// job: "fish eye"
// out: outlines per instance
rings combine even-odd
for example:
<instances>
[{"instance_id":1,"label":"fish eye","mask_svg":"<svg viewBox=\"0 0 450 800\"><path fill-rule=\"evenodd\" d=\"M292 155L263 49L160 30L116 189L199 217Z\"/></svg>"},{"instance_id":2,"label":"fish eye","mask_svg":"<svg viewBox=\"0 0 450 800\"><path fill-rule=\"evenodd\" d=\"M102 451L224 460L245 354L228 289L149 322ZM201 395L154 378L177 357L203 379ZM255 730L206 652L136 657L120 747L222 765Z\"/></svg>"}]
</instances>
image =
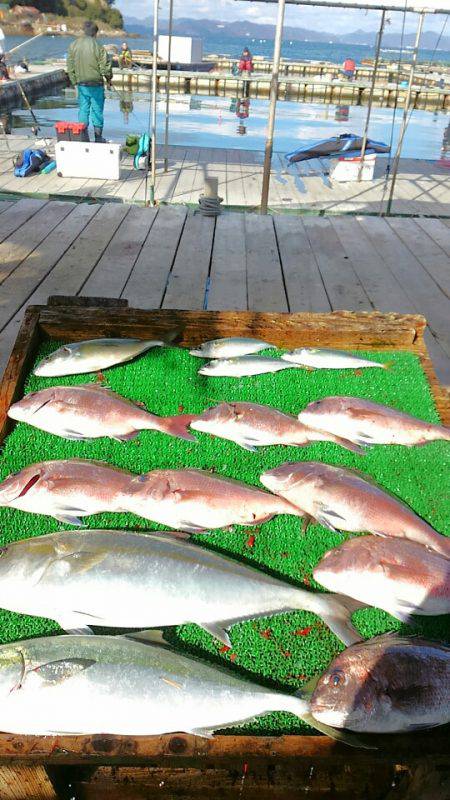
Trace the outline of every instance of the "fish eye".
<instances>
[{"instance_id":1,"label":"fish eye","mask_svg":"<svg viewBox=\"0 0 450 800\"><path fill-rule=\"evenodd\" d=\"M330 679L330 683L335 687L337 687L345 684L345 677L344 673L340 670L337 670L332 673L331 674Z\"/></svg>"}]
</instances>

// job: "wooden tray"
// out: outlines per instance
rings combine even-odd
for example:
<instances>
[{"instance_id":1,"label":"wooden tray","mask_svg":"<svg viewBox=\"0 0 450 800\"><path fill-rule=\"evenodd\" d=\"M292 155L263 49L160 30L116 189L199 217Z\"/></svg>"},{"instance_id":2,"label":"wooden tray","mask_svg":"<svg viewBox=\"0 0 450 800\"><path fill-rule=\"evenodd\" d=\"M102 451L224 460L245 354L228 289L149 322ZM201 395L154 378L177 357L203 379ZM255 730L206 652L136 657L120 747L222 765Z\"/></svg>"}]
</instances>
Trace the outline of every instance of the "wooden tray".
<instances>
[{"instance_id":1,"label":"wooden tray","mask_svg":"<svg viewBox=\"0 0 450 800\"><path fill-rule=\"evenodd\" d=\"M367 798L385 798L397 780L409 781L411 773L424 758L436 768L450 767L449 734L440 730L406 736L379 737L377 750L354 750L322 736L215 736L211 741L184 734L143 737L94 736L58 737L21 737L0 733L0 764L11 766L0 768L0 798L47 798L66 797L126 800L130 798L187 797L254 798ZM423 341L426 320L419 315L337 312L326 314L301 313L294 314L160 310L152 311L129 309L125 301L90 298L51 297L47 306L28 307L0 387L0 445L11 424L6 415L9 405L22 395L24 381L42 338L70 341L106 336L154 338L177 328L182 345L194 345L208 339L232 335L248 335L264 338L282 347L313 345L352 349L408 350L419 356L443 423L450 425L450 402L438 381Z\"/></svg>"}]
</instances>

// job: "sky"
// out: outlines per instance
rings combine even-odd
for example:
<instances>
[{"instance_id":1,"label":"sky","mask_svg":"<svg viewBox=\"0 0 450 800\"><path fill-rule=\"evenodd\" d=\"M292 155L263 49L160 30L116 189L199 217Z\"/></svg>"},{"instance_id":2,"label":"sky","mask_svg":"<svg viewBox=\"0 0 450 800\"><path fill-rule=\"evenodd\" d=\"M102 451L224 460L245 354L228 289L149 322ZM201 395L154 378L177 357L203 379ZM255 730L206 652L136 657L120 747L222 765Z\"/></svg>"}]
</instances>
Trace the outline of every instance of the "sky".
<instances>
[{"instance_id":1,"label":"sky","mask_svg":"<svg viewBox=\"0 0 450 800\"><path fill-rule=\"evenodd\" d=\"M338 33L344 33L358 29L373 30L378 28L380 12L354 9L344 9L313 7L288 7L286 11L286 24L301 27ZM223 21L246 20L261 23L273 23L276 15L276 7L269 4L254 2L237 2L233 0L174 0L174 16L215 19ZM142 18L150 15L153 4L152 0L116 0L116 4L125 15ZM445 18L438 15L427 15L425 26L425 30L441 30ZM391 24L386 30L394 32L401 29L403 14L394 12L390 14ZM417 24L417 15L407 13L407 31L413 31ZM160 12L163 19L167 14L168 0L160 0ZM450 18L444 31L450 35Z\"/></svg>"}]
</instances>

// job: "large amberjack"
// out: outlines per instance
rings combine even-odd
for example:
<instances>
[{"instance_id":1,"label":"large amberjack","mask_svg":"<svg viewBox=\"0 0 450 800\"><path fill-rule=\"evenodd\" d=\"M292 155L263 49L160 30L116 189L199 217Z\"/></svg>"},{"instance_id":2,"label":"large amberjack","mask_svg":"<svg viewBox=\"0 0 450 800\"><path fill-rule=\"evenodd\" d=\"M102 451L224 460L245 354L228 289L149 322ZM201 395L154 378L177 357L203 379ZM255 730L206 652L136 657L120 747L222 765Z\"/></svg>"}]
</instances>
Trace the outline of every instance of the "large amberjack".
<instances>
[{"instance_id":1,"label":"large amberjack","mask_svg":"<svg viewBox=\"0 0 450 800\"><path fill-rule=\"evenodd\" d=\"M256 525L264 522L279 514L292 514L296 516L303 516L303 512L286 500L282 498L236 480L218 476L203 470L192 469L168 470L153 470L143 475L135 477L130 486L125 500L127 510L146 518L175 529L190 532L198 532L227 527L231 525Z\"/></svg>"},{"instance_id":2,"label":"large amberjack","mask_svg":"<svg viewBox=\"0 0 450 800\"><path fill-rule=\"evenodd\" d=\"M206 410L191 422L192 429L208 433L235 442L245 449L254 450L259 446L272 445L288 445L303 446L315 441L331 441L355 452L362 452L359 447L332 434L314 430L305 425L292 415L284 413L269 406L246 402L225 402Z\"/></svg>"},{"instance_id":3,"label":"large amberjack","mask_svg":"<svg viewBox=\"0 0 450 800\"><path fill-rule=\"evenodd\" d=\"M8 476L0 485L0 506L6 506L29 512L52 516L62 522L74 525L81 525L81 517L107 511L113 512L123 510L123 498L133 477L132 473L112 467L105 463L79 459L69 459L41 462L27 466L18 473Z\"/></svg>"},{"instance_id":4,"label":"large amberjack","mask_svg":"<svg viewBox=\"0 0 450 800\"><path fill-rule=\"evenodd\" d=\"M69 439L91 439L101 437L109 437L123 441L134 438L142 430L155 430L188 440L196 440L187 430L187 426L196 418L192 415L184 415L165 417L159 417L104 387L92 383L74 386L57 386L30 393L10 407L7 415L14 419L25 422L47 432Z\"/></svg>"},{"instance_id":5,"label":"large amberjack","mask_svg":"<svg viewBox=\"0 0 450 800\"><path fill-rule=\"evenodd\" d=\"M412 541L368 536L363 536L348 540L325 554L313 572L315 580L331 591L344 593L365 604L381 608L404 622L409 622L412 615L437 615L450 614L450 560Z\"/></svg>"},{"instance_id":6,"label":"large amberjack","mask_svg":"<svg viewBox=\"0 0 450 800\"><path fill-rule=\"evenodd\" d=\"M129 361L152 348L164 345L164 340L147 340L120 338L102 338L65 344L42 360L34 369L34 375L41 377L52 377L92 372L102 370L115 365Z\"/></svg>"},{"instance_id":7,"label":"large amberjack","mask_svg":"<svg viewBox=\"0 0 450 800\"><path fill-rule=\"evenodd\" d=\"M323 431L331 432L358 445L365 446L376 444L413 446L440 439L450 441L450 429L441 425L427 422L393 408L361 398L341 396L331 396L311 403L298 415L298 419L304 424Z\"/></svg>"},{"instance_id":8,"label":"large amberjack","mask_svg":"<svg viewBox=\"0 0 450 800\"><path fill-rule=\"evenodd\" d=\"M383 490L368 476L363 477L359 472L317 462L294 462L284 464L263 474L260 479L264 486L303 510L305 514L331 530L341 530L351 532L367 532L382 536L406 538L428 547L450 559L450 540L436 531L401 501Z\"/></svg>"},{"instance_id":9,"label":"large amberjack","mask_svg":"<svg viewBox=\"0 0 450 800\"><path fill-rule=\"evenodd\" d=\"M311 698L311 713L315 720L329 726L367 733L393 733L410 731L438 726L450 722L450 648L439 643L426 641L420 638L407 638L396 635L388 634L353 645L337 656L319 679Z\"/></svg>"},{"instance_id":10,"label":"large amberjack","mask_svg":"<svg viewBox=\"0 0 450 800\"><path fill-rule=\"evenodd\" d=\"M344 643L349 644L361 638L350 623L351 613L361 605L347 598L302 589L227 557L188 542L186 534L160 533L145 534L129 531L87 530L51 534L11 543L0 550L0 606L16 612L53 618L66 630L89 633L89 624L118 628L169 626L195 622L230 647L227 628L240 621L300 609L311 611L321 616Z\"/></svg>"}]
</instances>

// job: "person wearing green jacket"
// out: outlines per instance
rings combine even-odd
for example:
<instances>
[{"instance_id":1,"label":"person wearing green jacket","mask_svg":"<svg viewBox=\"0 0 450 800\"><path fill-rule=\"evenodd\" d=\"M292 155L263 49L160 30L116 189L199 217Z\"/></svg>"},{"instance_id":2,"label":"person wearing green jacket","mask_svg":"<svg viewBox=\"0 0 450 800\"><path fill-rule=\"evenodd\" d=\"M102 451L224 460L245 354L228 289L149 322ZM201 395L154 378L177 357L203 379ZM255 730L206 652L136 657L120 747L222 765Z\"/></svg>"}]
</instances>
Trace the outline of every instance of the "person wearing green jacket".
<instances>
[{"instance_id":1,"label":"person wearing green jacket","mask_svg":"<svg viewBox=\"0 0 450 800\"><path fill-rule=\"evenodd\" d=\"M91 117L94 128L95 142L105 142L102 136L104 121L103 113L105 100L104 81L110 86L112 78L112 67L105 48L96 41L98 26L88 19L83 26L84 34L78 38L70 45L67 57L67 72L72 85L77 86L79 110L78 120L88 126Z\"/></svg>"}]
</instances>

